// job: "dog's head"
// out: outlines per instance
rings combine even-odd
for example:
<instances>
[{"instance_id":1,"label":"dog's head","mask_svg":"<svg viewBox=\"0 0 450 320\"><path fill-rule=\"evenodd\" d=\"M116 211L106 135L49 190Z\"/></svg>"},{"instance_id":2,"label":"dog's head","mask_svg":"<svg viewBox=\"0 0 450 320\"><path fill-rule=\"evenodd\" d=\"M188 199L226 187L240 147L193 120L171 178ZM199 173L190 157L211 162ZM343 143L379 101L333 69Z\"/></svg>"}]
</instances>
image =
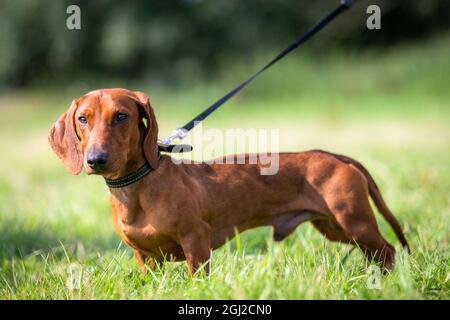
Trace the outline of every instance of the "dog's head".
<instances>
[{"instance_id":1,"label":"dog's head","mask_svg":"<svg viewBox=\"0 0 450 320\"><path fill-rule=\"evenodd\" d=\"M72 174L79 174L83 167L88 174L99 174L107 178L119 178L126 168L138 166L138 161L145 159L154 170L158 167L158 150L157 141L158 129L154 113L148 98L145 94L124 89L105 89L93 91L73 101L70 107L55 123L49 133L49 141L53 150L64 163L67 170Z\"/></svg>"}]
</instances>

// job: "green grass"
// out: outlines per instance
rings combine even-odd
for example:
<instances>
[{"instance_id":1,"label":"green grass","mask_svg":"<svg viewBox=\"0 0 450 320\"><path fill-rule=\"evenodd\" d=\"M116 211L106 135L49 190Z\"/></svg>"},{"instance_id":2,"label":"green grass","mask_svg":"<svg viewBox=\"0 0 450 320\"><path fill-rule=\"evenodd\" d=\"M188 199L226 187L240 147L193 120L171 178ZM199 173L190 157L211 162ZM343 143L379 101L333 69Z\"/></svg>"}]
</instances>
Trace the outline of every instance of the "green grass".
<instances>
[{"instance_id":1,"label":"green grass","mask_svg":"<svg viewBox=\"0 0 450 320\"><path fill-rule=\"evenodd\" d=\"M258 66L263 59L249 65L220 70L214 85L199 82L175 88L162 85L104 81L91 85L78 85L62 89L43 88L8 93L0 97L0 147L2 151L0 165L0 299L112 299L172 299L176 298L207 299L301 299L305 298L334 299L449 299L450 265L449 260L450 192L450 94L447 86L450 81L450 41L446 38L418 46L395 48L382 53L340 54L315 58L305 54L298 54L276 67L204 123L204 128L280 128L280 149L295 151L320 148L349 155L363 162L375 178L387 202L403 226L413 251L409 257L401 250L391 229L382 219L378 219L382 234L399 249L396 269L381 279L381 289L375 290L367 287L368 276L362 254L355 250L344 266L340 262L350 247L326 241L310 224L301 225L284 243L273 243L271 228L262 228L246 232L213 253L211 274L189 278L183 263L167 263L142 279L133 255L114 233L106 188L100 177L69 176L47 144L47 132L53 120L63 112L73 98L95 87L126 86L148 92L158 117L162 137L187 120ZM66 285L71 264L82 269L81 290L69 290Z\"/></svg>"}]
</instances>

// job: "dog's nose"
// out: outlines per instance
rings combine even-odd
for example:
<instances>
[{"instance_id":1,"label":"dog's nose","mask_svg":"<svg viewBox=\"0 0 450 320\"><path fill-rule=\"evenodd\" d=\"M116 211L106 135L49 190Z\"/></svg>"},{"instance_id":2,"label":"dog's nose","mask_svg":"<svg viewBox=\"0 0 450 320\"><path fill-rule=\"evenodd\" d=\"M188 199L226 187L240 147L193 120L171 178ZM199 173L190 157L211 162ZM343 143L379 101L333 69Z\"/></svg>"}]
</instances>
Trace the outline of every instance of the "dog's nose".
<instances>
[{"instance_id":1,"label":"dog's nose","mask_svg":"<svg viewBox=\"0 0 450 320\"><path fill-rule=\"evenodd\" d=\"M92 150L88 153L87 158L87 163L91 169L102 169L105 167L107 160L107 153Z\"/></svg>"}]
</instances>

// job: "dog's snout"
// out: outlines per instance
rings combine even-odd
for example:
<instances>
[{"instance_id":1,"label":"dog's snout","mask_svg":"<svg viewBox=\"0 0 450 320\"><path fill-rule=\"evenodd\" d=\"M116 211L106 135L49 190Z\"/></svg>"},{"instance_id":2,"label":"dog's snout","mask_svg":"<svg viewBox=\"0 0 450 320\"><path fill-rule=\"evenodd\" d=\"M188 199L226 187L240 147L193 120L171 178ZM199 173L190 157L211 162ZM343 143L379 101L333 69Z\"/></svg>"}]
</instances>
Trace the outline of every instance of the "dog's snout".
<instances>
[{"instance_id":1,"label":"dog's snout","mask_svg":"<svg viewBox=\"0 0 450 320\"><path fill-rule=\"evenodd\" d=\"M86 161L90 168L98 170L104 168L107 162L107 153L102 151L90 150L87 155L87 157Z\"/></svg>"}]
</instances>

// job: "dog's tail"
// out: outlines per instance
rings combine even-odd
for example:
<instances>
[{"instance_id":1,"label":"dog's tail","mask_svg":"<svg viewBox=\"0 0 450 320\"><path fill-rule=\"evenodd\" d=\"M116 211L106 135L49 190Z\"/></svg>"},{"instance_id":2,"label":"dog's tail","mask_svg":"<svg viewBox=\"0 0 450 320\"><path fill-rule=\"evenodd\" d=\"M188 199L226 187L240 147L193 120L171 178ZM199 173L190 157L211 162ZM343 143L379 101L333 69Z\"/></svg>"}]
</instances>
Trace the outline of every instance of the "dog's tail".
<instances>
[{"instance_id":1,"label":"dog's tail","mask_svg":"<svg viewBox=\"0 0 450 320\"><path fill-rule=\"evenodd\" d=\"M378 187L373 178L368 171L362 164L355 160L349 157L336 154L332 154L337 158L343 162L348 163L353 165L361 171L367 179L369 188L369 193L375 204L377 208L382 215L390 225L394 231L397 237L403 246L407 249L409 253L411 252L410 247L405 237L401 227L398 221L388 207L384 200Z\"/></svg>"}]
</instances>

